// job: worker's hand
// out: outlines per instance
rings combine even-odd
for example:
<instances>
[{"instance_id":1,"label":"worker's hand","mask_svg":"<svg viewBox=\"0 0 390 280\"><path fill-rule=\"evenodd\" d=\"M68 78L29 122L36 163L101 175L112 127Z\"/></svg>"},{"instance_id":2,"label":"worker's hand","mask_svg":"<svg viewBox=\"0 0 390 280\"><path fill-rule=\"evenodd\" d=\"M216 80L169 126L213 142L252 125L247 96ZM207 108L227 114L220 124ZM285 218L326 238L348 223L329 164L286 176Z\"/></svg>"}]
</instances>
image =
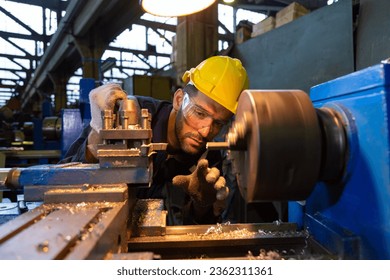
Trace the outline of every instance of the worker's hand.
<instances>
[{"instance_id":1,"label":"worker's hand","mask_svg":"<svg viewBox=\"0 0 390 280\"><path fill-rule=\"evenodd\" d=\"M127 99L127 94L123 91L120 85L112 83L112 84L103 85L94 89L90 92L89 97L91 109L91 119L90 124L93 129L98 133L102 128L102 112L105 110L113 110L115 106L117 100L123 99Z\"/></svg>"},{"instance_id":2,"label":"worker's hand","mask_svg":"<svg viewBox=\"0 0 390 280\"><path fill-rule=\"evenodd\" d=\"M172 181L174 186L182 187L192 198L195 204L199 207L209 207L213 206L214 213L216 216L221 214L224 208L225 200L228 196L229 190L226 186L226 182L223 176L220 176L220 172L216 167L210 168L208 166L208 161L205 159L200 159L195 170L191 175L179 175L174 177Z\"/></svg>"}]
</instances>

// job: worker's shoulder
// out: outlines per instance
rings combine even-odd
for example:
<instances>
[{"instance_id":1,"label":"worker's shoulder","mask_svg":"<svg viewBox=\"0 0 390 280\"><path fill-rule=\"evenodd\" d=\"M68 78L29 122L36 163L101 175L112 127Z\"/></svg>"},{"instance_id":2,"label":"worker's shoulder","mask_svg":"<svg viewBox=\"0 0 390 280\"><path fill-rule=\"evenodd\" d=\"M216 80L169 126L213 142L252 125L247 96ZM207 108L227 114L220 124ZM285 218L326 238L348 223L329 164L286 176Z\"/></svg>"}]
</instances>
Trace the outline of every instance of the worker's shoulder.
<instances>
[{"instance_id":1,"label":"worker's shoulder","mask_svg":"<svg viewBox=\"0 0 390 280\"><path fill-rule=\"evenodd\" d=\"M172 104L172 102L166 100L162 100L156 99L152 97L144 96L134 96L136 97L141 108L146 109L148 109L151 114L153 115L158 111L159 111L163 108L171 108Z\"/></svg>"}]
</instances>

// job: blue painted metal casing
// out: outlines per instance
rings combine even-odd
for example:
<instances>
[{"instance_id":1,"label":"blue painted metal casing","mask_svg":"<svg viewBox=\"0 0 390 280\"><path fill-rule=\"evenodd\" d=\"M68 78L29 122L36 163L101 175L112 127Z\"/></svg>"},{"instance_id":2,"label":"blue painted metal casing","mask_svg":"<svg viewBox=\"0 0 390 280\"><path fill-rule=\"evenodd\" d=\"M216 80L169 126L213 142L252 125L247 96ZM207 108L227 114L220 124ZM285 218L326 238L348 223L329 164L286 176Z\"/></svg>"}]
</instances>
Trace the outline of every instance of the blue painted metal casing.
<instances>
[{"instance_id":1,"label":"blue painted metal casing","mask_svg":"<svg viewBox=\"0 0 390 280\"><path fill-rule=\"evenodd\" d=\"M63 109L61 112L62 127L61 132L61 157L62 159L72 144L79 136L83 128L80 110L76 109Z\"/></svg>"},{"instance_id":2,"label":"blue painted metal casing","mask_svg":"<svg viewBox=\"0 0 390 280\"><path fill-rule=\"evenodd\" d=\"M80 80L80 97L79 95L80 109L63 109L61 113L62 115L61 147L61 157L63 158L73 142L78 138L82 131L85 126L88 125L91 119L91 114L89 100L89 94L91 90L95 88L95 80L90 78L84 78Z\"/></svg>"},{"instance_id":3,"label":"blue painted metal casing","mask_svg":"<svg viewBox=\"0 0 390 280\"><path fill-rule=\"evenodd\" d=\"M292 201L289 206L289 220L307 228L314 238L333 253L343 258L350 259L390 259L390 192L389 171L390 153L389 130L390 64L380 64L368 68L313 87L310 92L311 99L316 108L331 107L340 112L344 119L348 140L348 149L345 173L341 181L334 184L319 182L316 186L304 206Z\"/></svg>"},{"instance_id":4,"label":"blue painted metal casing","mask_svg":"<svg viewBox=\"0 0 390 280\"><path fill-rule=\"evenodd\" d=\"M136 167L106 168L102 168L97 164L85 164L74 162L76 163L58 164L53 164L32 166L27 168L19 169L20 173L18 177L18 185L25 187L26 186L67 186L89 184L118 184L125 183L137 186L142 185L149 186L151 179L151 170L148 166Z\"/></svg>"},{"instance_id":5,"label":"blue painted metal casing","mask_svg":"<svg viewBox=\"0 0 390 280\"><path fill-rule=\"evenodd\" d=\"M91 119L91 112L90 108L89 95L90 91L94 89L96 87L95 83L95 79L89 78L82 78L79 83L80 87L80 97L79 95L80 109L81 117L83 121L83 126L88 125Z\"/></svg>"}]
</instances>

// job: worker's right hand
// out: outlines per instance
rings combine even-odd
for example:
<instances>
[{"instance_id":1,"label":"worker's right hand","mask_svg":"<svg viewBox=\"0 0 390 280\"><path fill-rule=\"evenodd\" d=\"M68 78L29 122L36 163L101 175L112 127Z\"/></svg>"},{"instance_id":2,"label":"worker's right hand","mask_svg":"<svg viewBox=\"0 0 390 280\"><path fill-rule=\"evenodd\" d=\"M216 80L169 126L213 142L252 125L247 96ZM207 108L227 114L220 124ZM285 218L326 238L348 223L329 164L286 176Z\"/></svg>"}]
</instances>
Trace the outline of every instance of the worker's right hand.
<instances>
[{"instance_id":1,"label":"worker's right hand","mask_svg":"<svg viewBox=\"0 0 390 280\"><path fill-rule=\"evenodd\" d=\"M117 100L126 99L128 95L122 90L121 86L117 84L112 83L110 84L103 85L94 89L90 92L89 96L91 111L91 117L90 126L98 133L102 128L102 112L105 110L113 110L115 106Z\"/></svg>"},{"instance_id":2,"label":"worker's right hand","mask_svg":"<svg viewBox=\"0 0 390 280\"><path fill-rule=\"evenodd\" d=\"M223 176L220 176L220 172L216 167L209 168L207 159L200 159L196 168L191 175L178 175L173 178L172 183L174 186L181 187L190 195L195 205L199 208L204 208L213 207L214 215L217 216L223 212L226 199L229 193L229 189L226 185L226 182Z\"/></svg>"}]
</instances>

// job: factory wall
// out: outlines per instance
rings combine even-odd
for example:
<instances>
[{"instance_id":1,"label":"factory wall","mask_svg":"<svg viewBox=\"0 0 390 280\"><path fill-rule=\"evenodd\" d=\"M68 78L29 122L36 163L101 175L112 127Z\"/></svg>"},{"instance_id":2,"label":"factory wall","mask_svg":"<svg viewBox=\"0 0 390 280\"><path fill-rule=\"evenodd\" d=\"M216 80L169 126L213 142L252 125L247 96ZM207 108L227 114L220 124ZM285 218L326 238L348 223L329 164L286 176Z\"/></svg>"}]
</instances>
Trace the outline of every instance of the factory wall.
<instances>
[{"instance_id":1,"label":"factory wall","mask_svg":"<svg viewBox=\"0 0 390 280\"><path fill-rule=\"evenodd\" d=\"M382 60L390 56L390 31L388 27L390 23L390 19L387 14L390 9L390 1L384 0L361 0L359 6L354 0L343 0L331 5L318 9L289 23L274 29L235 46L233 56L240 58L248 71L251 88L272 89L301 89L309 93L311 87L366 67L377 64Z\"/></svg>"},{"instance_id":2,"label":"factory wall","mask_svg":"<svg viewBox=\"0 0 390 280\"><path fill-rule=\"evenodd\" d=\"M375 64L382 60L390 57L390 28L389 30L390 22L389 12L390 10L390 1L386 0L360 0L360 9L358 26L356 36L356 70L359 70Z\"/></svg>"}]
</instances>

